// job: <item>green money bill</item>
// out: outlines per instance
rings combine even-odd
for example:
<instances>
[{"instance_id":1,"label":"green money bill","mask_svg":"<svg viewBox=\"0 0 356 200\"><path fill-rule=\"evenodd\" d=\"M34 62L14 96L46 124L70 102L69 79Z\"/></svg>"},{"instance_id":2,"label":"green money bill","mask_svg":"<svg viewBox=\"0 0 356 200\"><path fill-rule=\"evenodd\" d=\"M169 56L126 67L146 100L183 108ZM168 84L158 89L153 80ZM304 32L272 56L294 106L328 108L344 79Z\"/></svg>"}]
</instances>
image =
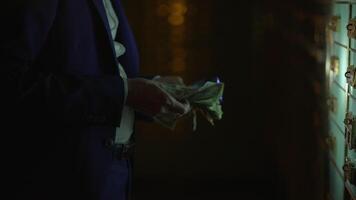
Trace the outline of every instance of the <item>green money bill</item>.
<instances>
[{"instance_id":1,"label":"green money bill","mask_svg":"<svg viewBox=\"0 0 356 200\"><path fill-rule=\"evenodd\" d=\"M157 82L158 86L163 89L179 101L188 101L192 107L193 119L193 129L196 129L196 121L197 113L202 114L213 126L215 120L222 120L223 112L220 100L223 96L224 88L224 83L217 83L208 81L206 82L201 82L188 86L181 84L171 84L167 83ZM163 126L171 129L175 129L177 119L175 114L171 113L162 113L155 116L155 121Z\"/></svg>"}]
</instances>

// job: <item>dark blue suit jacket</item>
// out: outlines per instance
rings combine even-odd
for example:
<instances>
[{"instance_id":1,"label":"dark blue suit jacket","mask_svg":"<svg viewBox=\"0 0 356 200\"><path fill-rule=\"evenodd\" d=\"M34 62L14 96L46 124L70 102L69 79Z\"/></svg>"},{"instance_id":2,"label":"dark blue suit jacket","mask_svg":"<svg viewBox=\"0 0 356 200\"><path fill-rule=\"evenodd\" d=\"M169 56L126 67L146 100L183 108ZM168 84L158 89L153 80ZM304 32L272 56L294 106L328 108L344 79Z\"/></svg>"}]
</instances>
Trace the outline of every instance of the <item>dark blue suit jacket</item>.
<instances>
[{"instance_id":1,"label":"dark blue suit jacket","mask_svg":"<svg viewBox=\"0 0 356 200\"><path fill-rule=\"evenodd\" d=\"M3 178L10 191L16 190L12 195L26 195L40 191L44 194L55 194L51 199L72 199L76 196L80 199L94 199L105 180L103 180L113 161L111 151L105 146L105 142L114 136L115 127L119 125L123 103L124 91L123 81L119 76L112 40L110 36L109 26L101 0L12 0L4 3L1 14L1 35L0 58L3 94L1 109L6 118L3 128L7 130L6 134L2 134L4 143L1 147L3 160L4 174ZM119 17L120 23L117 39L124 44L127 50L124 56L120 57L119 61L124 67L129 77L136 77L138 73L138 54L135 43L121 4L120 0L112 0L114 7Z\"/></svg>"}]
</instances>

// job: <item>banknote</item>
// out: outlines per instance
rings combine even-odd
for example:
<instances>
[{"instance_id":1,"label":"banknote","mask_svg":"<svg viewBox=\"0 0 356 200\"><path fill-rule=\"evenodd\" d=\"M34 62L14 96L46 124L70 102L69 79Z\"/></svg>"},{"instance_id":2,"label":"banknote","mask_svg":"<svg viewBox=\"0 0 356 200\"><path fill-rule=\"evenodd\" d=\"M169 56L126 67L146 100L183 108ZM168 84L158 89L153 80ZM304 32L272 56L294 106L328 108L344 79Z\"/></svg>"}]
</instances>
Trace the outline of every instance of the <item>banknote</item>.
<instances>
[{"instance_id":1,"label":"banknote","mask_svg":"<svg viewBox=\"0 0 356 200\"><path fill-rule=\"evenodd\" d=\"M204 81L206 82L198 82L188 86L183 84L176 84L157 82L157 85L163 89L179 101L184 102L188 101L191 106L191 114L193 122L193 130L196 130L197 126L197 116L200 114L214 126L214 121L222 119L223 114L222 105L222 101L224 90L224 83L222 82ZM161 113L154 117L155 121L167 128L174 129L176 125L177 119L175 113L165 112L166 113Z\"/></svg>"}]
</instances>

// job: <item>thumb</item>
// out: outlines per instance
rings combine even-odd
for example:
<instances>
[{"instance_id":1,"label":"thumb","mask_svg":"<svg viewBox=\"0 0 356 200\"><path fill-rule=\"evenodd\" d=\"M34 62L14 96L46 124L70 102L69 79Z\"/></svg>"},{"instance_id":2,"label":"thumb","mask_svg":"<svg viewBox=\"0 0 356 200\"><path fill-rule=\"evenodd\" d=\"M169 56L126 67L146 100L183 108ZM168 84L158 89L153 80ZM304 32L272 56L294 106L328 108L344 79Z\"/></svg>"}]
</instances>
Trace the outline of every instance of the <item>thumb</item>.
<instances>
[{"instance_id":1,"label":"thumb","mask_svg":"<svg viewBox=\"0 0 356 200\"><path fill-rule=\"evenodd\" d=\"M183 115L189 112L191 108L189 102L187 101L184 103L182 103L176 100L175 98L171 97L170 99L170 103L168 105L168 109L173 112L178 114Z\"/></svg>"}]
</instances>

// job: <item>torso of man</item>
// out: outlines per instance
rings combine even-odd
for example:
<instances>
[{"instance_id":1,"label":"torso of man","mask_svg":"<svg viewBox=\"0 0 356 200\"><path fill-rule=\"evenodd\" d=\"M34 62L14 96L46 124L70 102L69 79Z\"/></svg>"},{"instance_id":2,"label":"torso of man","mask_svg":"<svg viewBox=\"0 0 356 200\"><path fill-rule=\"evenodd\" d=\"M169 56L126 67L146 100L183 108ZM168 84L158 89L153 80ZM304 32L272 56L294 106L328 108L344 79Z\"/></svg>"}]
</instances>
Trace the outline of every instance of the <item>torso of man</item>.
<instances>
[{"instance_id":1,"label":"torso of man","mask_svg":"<svg viewBox=\"0 0 356 200\"><path fill-rule=\"evenodd\" d=\"M125 105L124 106L122 112L122 116L120 126L116 128L115 143L118 144L125 144L129 142L132 134L133 134L134 124L135 113L133 109ZM115 36L116 37L119 26L119 20L113 7L111 0L103 0L103 2L105 9L111 32L112 42L113 40L116 56L117 58L125 54L126 49L122 44L114 40ZM126 102L127 92L128 91L127 84L127 76L125 71L121 64L117 63L119 69L120 75L124 80L125 90L125 99L124 103Z\"/></svg>"}]
</instances>

